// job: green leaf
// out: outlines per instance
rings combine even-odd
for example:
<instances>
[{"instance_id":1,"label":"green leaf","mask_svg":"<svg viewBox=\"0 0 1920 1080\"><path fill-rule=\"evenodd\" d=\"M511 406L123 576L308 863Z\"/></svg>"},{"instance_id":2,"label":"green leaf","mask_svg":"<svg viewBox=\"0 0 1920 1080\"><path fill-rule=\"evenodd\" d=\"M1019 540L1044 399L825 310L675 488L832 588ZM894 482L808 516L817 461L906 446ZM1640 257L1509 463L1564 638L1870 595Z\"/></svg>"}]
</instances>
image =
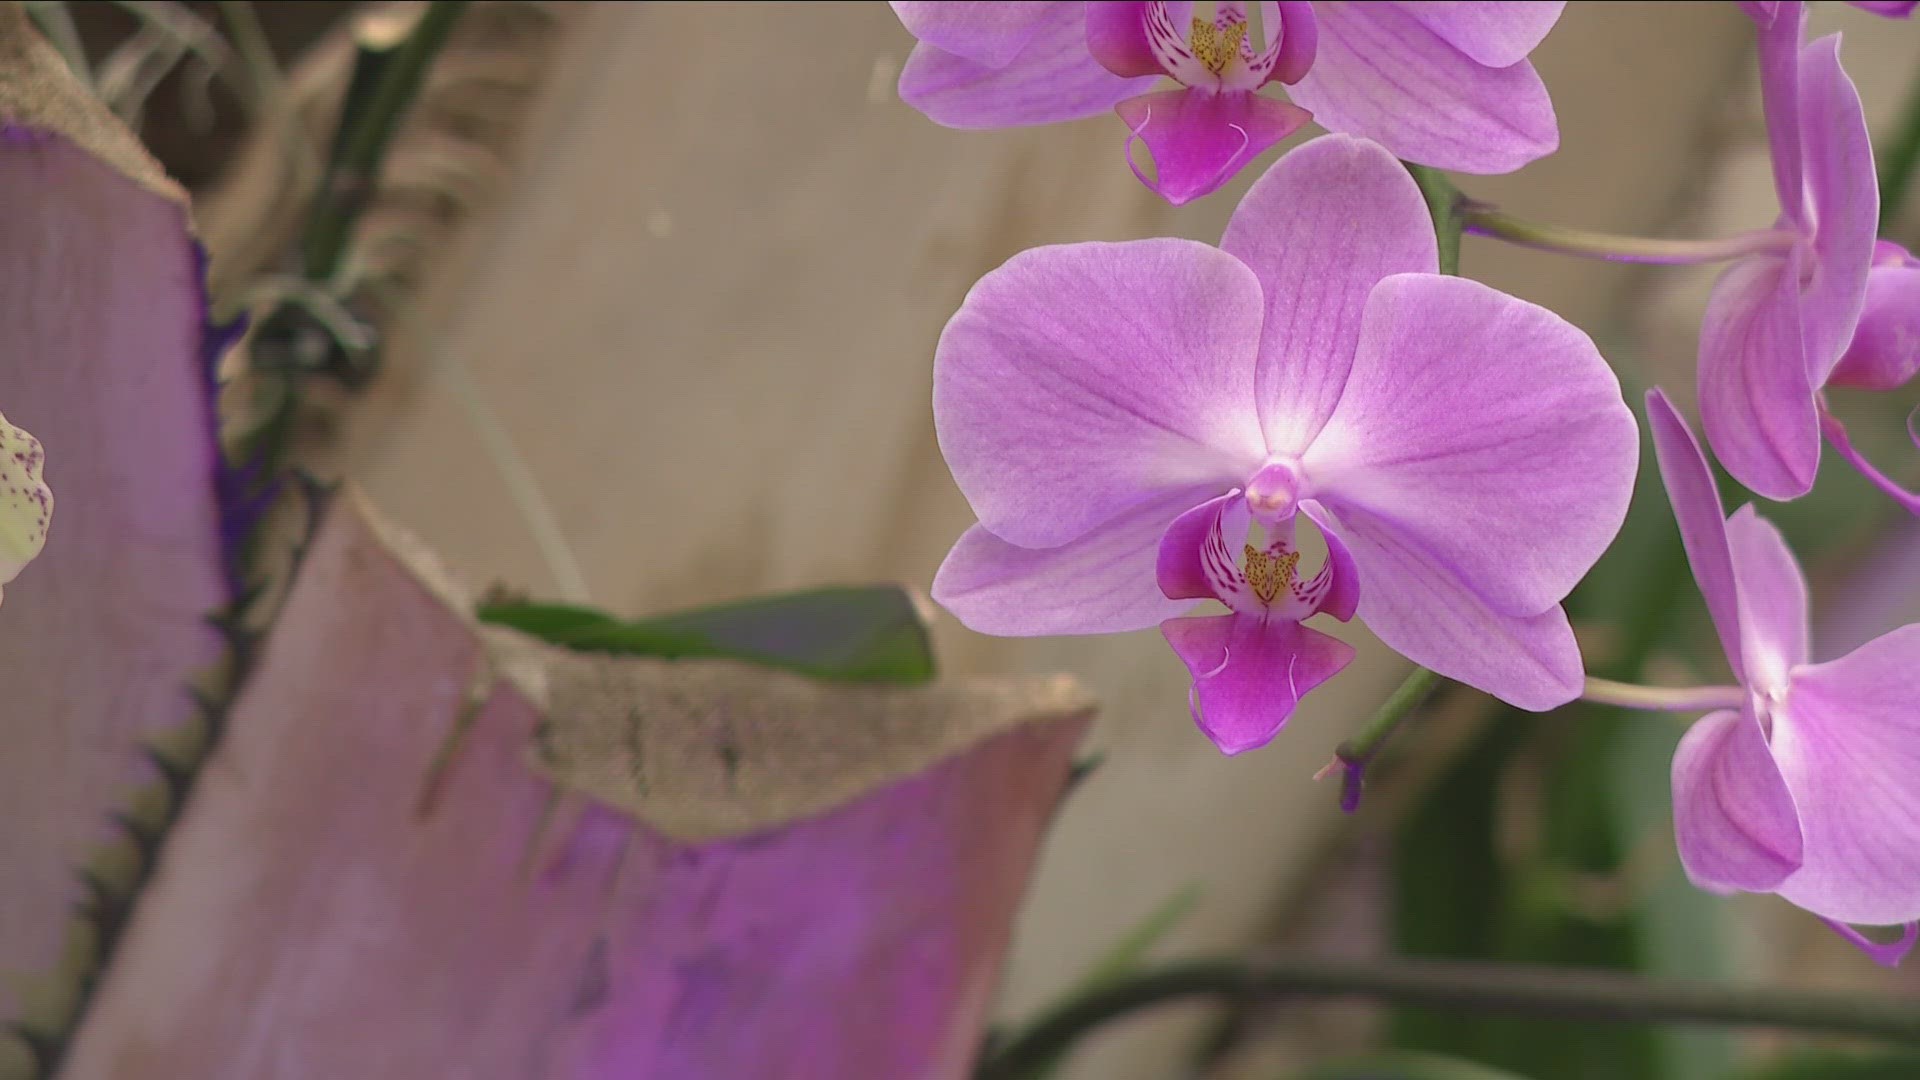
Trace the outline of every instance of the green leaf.
<instances>
[{"instance_id":1,"label":"green leaf","mask_svg":"<svg viewBox=\"0 0 1920 1080\"><path fill-rule=\"evenodd\" d=\"M1467 1060L1442 1055L1404 1052L1384 1052L1324 1062L1310 1068L1299 1076L1299 1080L1526 1080L1518 1074L1496 1069Z\"/></svg>"},{"instance_id":2,"label":"green leaf","mask_svg":"<svg viewBox=\"0 0 1920 1080\"><path fill-rule=\"evenodd\" d=\"M914 599L898 586L828 588L750 599L714 607L625 622L596 610L571 605L524 603L482 605L477 615L483 622L510 627L556 645L577 650L674 658L732 658L789 670L827 681L915 684L930 681L936 673L931 644Z\"/></svg>"},{"instance_id":3,"label":"green leaf","mask_svg":"<svg viewBox=\"0 0 1920 1080\"><path fill-rule=\"evenodd\" d=\"M1912 1080L1920 1075L1920 1053L1904 1051L1887 1053L1846 1053L1820 1052L1795 1054L1759 1067L1730 1074L1727 1080Z\"/></svg>"}]
</instances>

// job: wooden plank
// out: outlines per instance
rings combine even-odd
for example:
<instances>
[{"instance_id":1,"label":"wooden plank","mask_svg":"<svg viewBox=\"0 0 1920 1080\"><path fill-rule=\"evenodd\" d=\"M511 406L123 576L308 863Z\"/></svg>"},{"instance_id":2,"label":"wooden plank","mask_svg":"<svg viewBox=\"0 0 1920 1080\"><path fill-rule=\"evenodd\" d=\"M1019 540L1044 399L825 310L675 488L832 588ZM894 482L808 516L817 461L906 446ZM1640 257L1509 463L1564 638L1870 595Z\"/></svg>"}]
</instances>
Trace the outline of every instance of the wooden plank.
<instances>
[{"instance_id":1,"label":"wooden plank","mask_svg":"<svg viewBox=\"0 0 1920 1080\"><path fill-rule=\"evenodd\" d=\"M789 674L729 662L575 658L518 640L491 652L458 603L350 493L334 504L301 572L75 1043L65 1076L90 1080L241 1080L602 1077L956 1080L965 1074L1041 833L1061 794L1092 707L1079 689L1060 678L892 688L819 687ZM854 787L835 787L835 763L887 762ZM808 801L795 792L825 786L833 797Z\"/></svg>"},{"instance_id":2,"label":"wooden plank","mask_svg":"<svg viewBox=\"0 0 1920 1080\"><path fill-rule=\"evenodd\" d=\"M0 2L0 412L42 440L57 508L45 552L8 588L0 626L0 866L0 1076L26 1068L11 1028L58 1029L98 944L92 922L75 917L89 897L81 873L117 858L122 872L138 867L116 818L156 776L141 748L144 739L180 728L196 713L188 683L222 659L222 640L205 618L228 601L215 496L212 410L203 376L204 307L183 196L27 27L19 5Z\"/></svg>"}]
</instances>

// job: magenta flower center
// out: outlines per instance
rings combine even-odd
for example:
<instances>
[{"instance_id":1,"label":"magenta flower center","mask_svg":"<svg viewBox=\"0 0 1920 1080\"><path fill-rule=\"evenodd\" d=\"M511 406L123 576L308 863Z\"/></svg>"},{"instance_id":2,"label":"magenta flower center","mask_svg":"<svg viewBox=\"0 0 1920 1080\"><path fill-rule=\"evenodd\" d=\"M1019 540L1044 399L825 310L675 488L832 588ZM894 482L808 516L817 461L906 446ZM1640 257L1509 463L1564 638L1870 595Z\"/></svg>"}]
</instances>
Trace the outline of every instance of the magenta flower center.
<instances>
[{"instance_id":1,"label":"magenta flower center","mask_svg":"<svg viewBox=\"0 0 1920 1080\"><path fill-rule=\"evenodd\" d=\"M1786 707L1790 684L1789 673L1782 669L1750 673L1748 689L1750 707L1765 736L1771 740L1775 716L1783 713Z\"/></svg>"},{"instance_id":2,"label":"magenta flower center","mask_svg":"<svg viewBox=\"0 0 1920 1080\"><path fill-rule=\"evenodd\" d=\"M1247 484L1245 491L1246 502L1255 519L1270 530L1291 521L1295 513L1300 491L1304 478L1299 463L1291 460L1276 460L1262 467Z\"/></svg>"},{"instance_id":3,"label":"magenta flower center","mask_svg":"<svg viewBox=\"0 0 1920 1080\"><path fill-rule=\"evenodd\" d=\"M1221 2L1212 18L1195 15L1185 35L1180 32L1163 3L1147 4L1145 29L1149 47L1165 73L1186 86L1200 89L1250 91L1256 89L1271 76L1279 53L1278 43L1284 30L1278 22L1266 28L1273 41L1265 50L1255 52L1245 3Z\"/></svg>"},{"instance_id":4,"label":"magenta flower center","mask_svg":"<svg viewBox=\"0 0 1920 1080\"><path fill-rule=\"evenodd\" d=\"M1310 579L1300 574L1302 555L1295 545L1293 523L1290 519L1279 531L1265 531L1263 544L1252 538L1243 541L1240 560L1234 560L1228 545L1233 542L1216 531L1206 542L1201 558L1215 597L1236 612L1268 619L1275 618L1298 622L1314 614L1334 584L1333 564L1329 559Z\"/></svg>"},{"instance_id":5,"label":"magenta flower center","mask_svg":"<svg viewBox=\"0 0 1920 1080\"><path fill-rule=\"evenodd\" d=\"M1201 18L1193 18L1189 38L1190 51L1196 60L1215 75L1223 75L1231 62L1240 57L1240 50L1246 41L1247 23L1240 21L1231 21L1217 26L1211 21Z\"/></svg>"},{"instance_id":6,"label":"magenta flower center","mask_svg":"<svg viewBox=\"0 0 1920 1080\"><path fill-rule=\"evenodd\" d=\"M1302 553L1296 545L1295 536L1298 504L1304 494L1305 480L1301 465L1294 459L1275 459L1260 467L1239 495L1253 521L1246 526L1252 537L1230 535L1229 521L1246 519L1226 515L1202 544L1201 560L1213 595L1237 613L1300 621L1314 614L1335 584L1336 567L1330 558L1309 578L1301 572Z\"/></svg>"}]
</instances>

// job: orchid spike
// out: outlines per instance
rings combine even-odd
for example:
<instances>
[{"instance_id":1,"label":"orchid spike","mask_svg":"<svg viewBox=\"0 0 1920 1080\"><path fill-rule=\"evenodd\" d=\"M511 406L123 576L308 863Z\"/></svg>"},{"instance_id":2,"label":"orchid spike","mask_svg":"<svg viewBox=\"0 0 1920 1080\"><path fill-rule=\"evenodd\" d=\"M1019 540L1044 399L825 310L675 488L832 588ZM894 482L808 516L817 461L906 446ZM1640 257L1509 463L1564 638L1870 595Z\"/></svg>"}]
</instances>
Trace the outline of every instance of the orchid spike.
<instances>
[{"instance_id":1,"label":"orchid spike","mask_svg":"<svg viewBox=\"0 0 1920 1080\"><path fill-rule=\"evenodd\" d=\"M1155 177L1134 166L1142 182L1176 206L1214 191L1261 153L1314 119L1328 129L1376 139L1398 156L1435 167L1472 173L1505 173L1555 150L1558 129L1547 90L1526 58L1558 20L1563 2L1422 3L1266 2L1258 5L1265 46L1258 45L1245 0L1221 0L1205 18L1188 2L894 2L892 7L919 42L900 76L901 98L937 122L956 128L999 128L1078 119L1114 108L1128 127L1127 158L1139 141L1153 154ZM1292 104L1258 93L1272 81L1291 86ZM1149 90L1164 75L1179 84L1174 89Z\"/></svg>"},{"instance_id":2,"label":"orchid spike","mask_svg":"<svg viewBox=\"0 0 1920 1080\"><path fill-rule=\"evenodd\" d=\"M1920 6L1920 0L1847 0L1849 5L1867 12L1891 18L1909 18L1916 6ZM1740 7L1762 27L1770 26L1775 22L1783 0L1738 0Z\"/></svg>"},{"instance_id":3,"label":"orchid spike","mask_svg":"<svg viewBox=\"0 0 1920 1080\"><path fill-rule=\"evenodd\" d=\"M40 443L29 433L8 423L4 416L0 416L0 587L10 582L41 552L46 539L53 507L52 493L41 477L45 454Z\"/></svg>"},{"instance_id":4,"label":"orchid spike","mask_svg":"<svg viewBox=\"0 0 1920 1080\"><path fill-rule=\"evenodd\" d=\"M1877 241L1873 264L1868 275L1864 309L1852 339L1828 380L1828 385L1885 391L1907 384L1920 369L1920 261L1895 242ZM1909 512L1920 514L1920 496L1877 467L1856 448L1843 422L1827 409L1824 397L1818 402L1820 430L1839 455L1859 473ZM1920 435L1914 426L1919 410L1909 416L1908 432L1920 447Z\"/></svg>"},{"instance_id":5,"label":"orchid spike","mask_svg":"<svg viewBox=\"0 0 1920 1080\"><path fill-rule=\"evenodd\" d=\"M1838 61L1838 34L1802 46L1804 5L1788 1L1764 18L1757 16L1762 87L1780 215L1776 227L1797 237L1789 249L1746 256L1729 267L1715 286L1702 324L1698 378L1701 415L1708 441L1729 472L1745 486L1771 499L1793 499L1811 489L1821 453L1820 391L1827 383L1882 379L1913 359L1889 357L1889 349L1910 349L1916 309L1920 309L1920 278L1896 246L1875 244L1879 201L1868 131L1858 92Z\"/></svg>"},{"instance_id":6,"label":"orchid spike","mask_svg":"<svg viewBox=\"0 0 1920 1080\"><path fill-rule=\"evenodd\" d=\"M1903 627L1826 664L1810 663L1807 589L1801 571L1777 530L1747 506L1726 519L1705 454L1664 394L1655 389L1647 395L1648 419L1660 469L1690 563L1744 698L1741 706L1714 712L1699 720L1682 740L1672 765L1676 840L1683 865L1695 884L1714 892L1772 892L1827 920L1883 963L1894 964L1915 941L1911 925L1899 945L1878 945L1847 926L1911 924L1920 919L1920 707L1920 624Z\"/></svg>"},{"instance_id":7,"label":"orchid spike","mask_svg":"<svg viewBox=\"0 0 1920 1080\"><path fill-rule=\"evenodd\" d=\"M1623 521L1639 453L1635 424L1613 375L1587 336L1552 313L1465 279L1438 275L1435 232L1415 182L1385 149L1364 140L1330 135L1293 150L1256 181L1216 247L1180 238L1051 246L1024 252L982 278L943 332L935 357L934 408L940 447L980 522L961 537L934 580L933 597L975 631L1012 636L1122 632L1158 625L1194 676L1194 719L1224 752L1237 753L1270 741L1302 695L1341 670L1352 648L1301 623L1316 614L1360 618L1387 644L1423 665L1533 711L1559 706L1581 692L1580 655L1560 602L1604 550ZM1313 568L1295 530L1303 516L1325 538L1326 558ZM1227 614L1187 615L1204 598L1222 602Z\"/></svg>"}]
</instances>

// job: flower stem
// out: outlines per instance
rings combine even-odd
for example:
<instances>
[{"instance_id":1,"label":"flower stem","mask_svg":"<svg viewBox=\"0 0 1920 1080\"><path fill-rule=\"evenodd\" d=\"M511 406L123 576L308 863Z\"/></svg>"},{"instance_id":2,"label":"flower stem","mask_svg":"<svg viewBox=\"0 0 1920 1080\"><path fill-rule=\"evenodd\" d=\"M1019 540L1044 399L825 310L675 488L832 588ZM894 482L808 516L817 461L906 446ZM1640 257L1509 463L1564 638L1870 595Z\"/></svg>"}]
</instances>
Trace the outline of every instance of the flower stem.
<instances>
[{"instance_id":1,"label":"flower stem","mask_svg":"<svg viewBox=\"0 0 1920 1080\"><path fill-rule=\"evenodd\" d=\"M1404 166L1413 177L1427 204L1434 223L1438 248L1439 273L1458 276L1460 239L1464 223L1459 212L1464 200L1444 171L1403 161Z\"/></svg>"},{"instance_id":2,"label":"flower stem","mask_svg":"<svg viewBox=\"0 0 1920 1080\"><path fill-rule=\"evenodd\" d=\"M1920 1046L1920 1002L1902 998L1869 998L1781 989L1756 989L1703 983L1656 981L1601 971L1463 961L1409 960L1358 962L1318 959L1297 959L1260 965L1221 960L1185 962L1137 975L1061 1005L993 1052L975 1071L974 1080L1030 1080L1034 1064L1048 1062L1106 1020L1176 1000L1195 997L1272 999L1305 996L1362 997L1428 1007L1541 1018L1626 1022L1670 1021L1795 1029L1871 1037Z\"/></svg>"},{"instance_id":3,"label":"flower stem","mask_svg":"<svg viewBox=\"0 0 1920 1080\"><path fill-rule=\"evenodd\" d=\"M1582 697L1585 701L1645 711L1703 712L1723 708L1739 708L1745 700L1745 692L1739 686L1709 686L1678 688L1651 687L1588 676Z\"/></svg>"},{"instance_id":4,"label":"flower stem","mask_svg":"<svg viewBox=\"0 0 1920 1080\"><path fill-rule=\"evenodd\" d=\"M1354 737L1344 741L1336 748L1334 759L1315 774L1315 780L1323 779L1339 771L1342 776L1341 809L1349 813L1357 809L1364 787L1365 772L1403 722L1439 685L1442 676L1424 667L1416 667Z\"/></svg>"},{"instance_id":5,"label":"flower stem","mask_svg":"<svg viewBox=\"0 0 1920 1080\"><path fill-rule=\"evenodd\" d=\"M1468 201L1458 208L1468 233L1505 240L1518 245L1580 257L1622 262L1679 265L1726 261L1761 252L1786 251L1796 240L1792 231L1777 229L1760 230L1715 240L1672 240L1624 236L1525 221L1488 206Z\"/></svg>"},{"instance_id":6,"label":"flower stem","mask_svg":"<svg viewBox=\"0 0 1920 1080\"><path fill-rule=\"evenodd\" d=\"M1821 429L1830 445L1863 476L1910 513L1920 515L1920 495L1906 489L1867 460L1853 445L1843 423L1823 406L1820 410ZM1911 431L1913 424L1910 418L1909 425Z\"/></svg>"},{"instance_id":7,"label":"flower stem","mask_svg":"<svg viewBox=\"0 0 1920 1080\"><path fill-rule=\"evenodd\" d=\"M370 197L391 140L416 99L425 76L470 0L433 0L404 39L387 50L361 42L362 67L355 72L356 83L368 72L375 77L356 109L354 87L349 88L349 100L343 107L343 126L338 135L300 245L305 276L316 283L333 280L355 226Z\"/></svg>"}]
</instances>

